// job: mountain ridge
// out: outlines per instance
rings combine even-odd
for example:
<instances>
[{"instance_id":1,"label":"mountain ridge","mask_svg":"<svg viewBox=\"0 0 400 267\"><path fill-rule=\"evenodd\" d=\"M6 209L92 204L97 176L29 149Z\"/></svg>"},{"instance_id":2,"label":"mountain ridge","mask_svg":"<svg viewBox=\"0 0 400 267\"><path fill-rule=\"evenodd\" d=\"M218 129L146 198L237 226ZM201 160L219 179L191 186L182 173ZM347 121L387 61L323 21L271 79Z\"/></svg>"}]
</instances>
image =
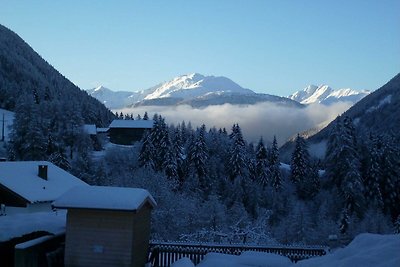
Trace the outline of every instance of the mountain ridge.
<instances>
[{"instance_id":1,"label":"mountain ridge","mask_svg":"<svg viewBox=\"0 0 400 267\"><path fill-rule=\"evenodd\" d=\"M367 90L363 90L359 91L348 88L336 89L336 90L327 85L324 84L319 86L313 85L309 85L302 90L295 92L287 97L291 99L297 101L302 104L309 104L318 103L328 105L339 102L349 102L356 103L371 92Z\"/></svg>"},{"instance_id":2,"label":"mountain ridge","mask_svg":"<svg viewBox=\"0 0 400 267\"><path fill-rule=\"evenodd\" d=\"M352 119L358 135L366 137L371 133L379 135L392 134L399 143L400 141L400 120L397 118L400 118L400 73L399 73L381 87L367 95L342 114L342 116L347 116ZM325 127L318 131L308 136L306 132L301 134L306 137L310 147L319 149L318 155L313 155L323 159L325 152L325 148L328 137L337 119L335 119ZM290 140L282 146L280 150L283 161L289 162L291 153L294 147L294 140Z\"/></svg>"},{"instance_id":3,"label":"mountain ridge","mask_svg":"<svg viewBox=\"0 0 400 267\"><path fill-rule=\"evenodd\" d=\"M189 105L193 107L204 107L210 105L232 104L237 105L249 105L262 102L276 102L283 105L302 107L302 105L294 101L284 97L275 96L267 94L260 94L248 89L242 87L227 77L221 76L207 76L197 73L192 73L175 77L169 81L161 83L148 89L129 93L131 94L127 97L121 97L117 102L115 99L120 92L127 93L123 91L114 92L114 95L106 97L113 91L103 87L88 90L89 95L90 94L101 102L107 105L112 109L118 109L126 107L131 107L155 105L165 106L172 105Z\"/></svg>"}]
</instances>

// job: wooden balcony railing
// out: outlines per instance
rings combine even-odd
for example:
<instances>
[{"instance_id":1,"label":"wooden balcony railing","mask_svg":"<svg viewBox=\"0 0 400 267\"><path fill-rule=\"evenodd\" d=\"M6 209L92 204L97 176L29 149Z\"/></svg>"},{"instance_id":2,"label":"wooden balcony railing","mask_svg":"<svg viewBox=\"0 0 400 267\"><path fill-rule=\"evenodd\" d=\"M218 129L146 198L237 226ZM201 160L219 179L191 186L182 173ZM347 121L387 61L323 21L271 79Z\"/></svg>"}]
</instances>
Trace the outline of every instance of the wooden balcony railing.
<instances>
[{"instance_id":1,"label":"wooden balcony railing","mask_svg":"<svg viewBox=\"0 0 400 267\"><path fill-rule=\"evenodd\" d=\"M200 244L182 243L160 242L153 241L150 243L149 260L153 267L167 267L181 258L186 257L190 259L194 264L198 264L204 257L207 253L212 252L227 254L238 255L245 251L255 251L260 252L273 253L288 257L288 258L294 262L312 257L325 255L328 249L327 247L300 247L278 246L261 246L222 244Z\"/></svg>"}]
</instances>

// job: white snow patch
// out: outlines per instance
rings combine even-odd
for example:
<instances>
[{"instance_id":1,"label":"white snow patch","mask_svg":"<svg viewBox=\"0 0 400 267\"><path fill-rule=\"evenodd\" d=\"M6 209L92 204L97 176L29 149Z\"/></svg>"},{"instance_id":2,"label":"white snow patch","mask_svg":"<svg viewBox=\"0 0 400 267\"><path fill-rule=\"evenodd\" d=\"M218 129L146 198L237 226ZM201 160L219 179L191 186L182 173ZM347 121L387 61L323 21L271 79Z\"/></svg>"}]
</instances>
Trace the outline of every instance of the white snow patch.
<instances>
[{"instance_id":1,"label":"white snow patch","mask_svg":"<svg viewBox=\"0 0 400 267\"><path fill-rule=\"evenodd\" d=\"M110 128L133 128L131 129L140 128L150 129L153 127L154 121L152 120L113 120L109 127Z\"/></svg>"},{"instance_id":2,"label":"white snow patch","mask_svg":"<svg viewBox=\"0 0 400 267\"><path fill-rule=\"evenodd\" d=\"M179 260L174 262L171 266L172 267L193 267L195 266L189 258L184 257L184 258L179 259Z\"/></svg>"},{"instance_id":3,"label":"white snow patch","mask_svg":"<svg viewBox=\"0 0 400 267\"><path fill-rule=\"evenodd\" d=\"M280 164L280 168L284 170L289 171L291 170L291 168L289 164L286 164L281 162Z\"/></svg>"},{"instance_id":4,"label":"white snow patch","mask_svg":"<svg viewBox=\"0 0 400 267\"><path fill-rule=\"evenodd\" d=\"M25 249L42 243L53 238L54 238L54 236L46 235L48 236L44 236L31 240L27 241L23 243L20 243L15 246L15 249Z\"/></svg>"},{"instance_id":5,"label":"white snow patch","mask_svg":"<svg viewBox=\"0 0 400 267\"><path fill-rule=\"evenodd\" d=\"M54 201L52 205L57 208L75 208L117 210L125 210L134 211L140 209L145 203L149 203L153 208L157 205L155 201L148 191L144 189L136 188L111 187L105 186L83 186L73 188L67 192L58 199Z\"/></svg>"},{"instance_id":6,"label":"white snow patch","mask_svg":"<svg viewBox=\"0 0 400 267\"><path fill-rule=\"evenodd\" d=\"M327 141L325 140L322 141L318 143L316 143L310 144L308 150L311 156L315 157L319 159L323 159L325 156L326 151L327 147Z\"/></svg>"},{"instance_id":7,"label":"white snow patch","mask_svg":"<svg viewBox=\"0 0 400 267\"><path fill-rule=\"evenodd\" d=\"M57 234L65 232L66 218L66 211L58 211L56 212L47 212L25 213L2 216L0 216L0 241L6 241L16 237L20 237L26 234L38 231L45 231L53 234Z\"/></svg>"},{"instance_id":8,"label":"white snow patch","mask_svg":"<svg viewBox=\"0 0 400 267\"><path fill-rule=\"evenodd\" d=\"M324 256L301 261L292 266L295 267L318 267L322 266L327 267L338 267L342 266L361 267L383 267L400 266L400 235L382 235L365 233L357 236L347 247L337 250L331 254Z\"/></svg>"},{"instance_id":9,"label":"white snow patch","mask_svg":"<svg viewBox=\"0 0 400 267\"><path fill-rule=\"evenodd\" d=\"M371 107L365 112L369 113L374 111L378 109L387 104L390 104L391 103L392 95L390 95L392 94L388 95L380 101L378 105L376 106Z\"/></svg>"},{"instance_id":10,"label":"white snow patch","mask_svg":"<svg viewBox=\"0 0 400 267\"><path fill-rule=\"evenodd\" d=\"M208 253L200 264L196 265L199 267L213 267L217 266L222 267L288 267L292 265L292 263L289 258L275 254L269 253L257 252L251 251L247 251L238 256L232 255L223 254L215 253Z\"/></svg>"},{"instance_id":11,"label":"white snow patch","mask_svg":"<svg viewBox=\"0 0 400 267\"><path fill-rule=\"evenodd\" d=\"M83 131L88 134L91 135L96 135L97 133L96 125L92 124L84 124L83 127Z\"/></svg>"},{"instance_id":12,"label":"white snow patch","mask_svg":"<svg viewBox=\"0 0 400 267\"><path fill-rule=\"evenodd\" d=\"M245 252L238 256L215 253L208 253L198 267L264 267L322 267L320 266L329 267L389 267L400 266L400 235L382 235L365 233L359 235L345 248L339 249L332 253L325 256L303 260L295 264L291 262L288 258L279 255L259 252ZM191 262L181 260L179 267L190 267L194 265Z\"/></svg>"}]
</instances>

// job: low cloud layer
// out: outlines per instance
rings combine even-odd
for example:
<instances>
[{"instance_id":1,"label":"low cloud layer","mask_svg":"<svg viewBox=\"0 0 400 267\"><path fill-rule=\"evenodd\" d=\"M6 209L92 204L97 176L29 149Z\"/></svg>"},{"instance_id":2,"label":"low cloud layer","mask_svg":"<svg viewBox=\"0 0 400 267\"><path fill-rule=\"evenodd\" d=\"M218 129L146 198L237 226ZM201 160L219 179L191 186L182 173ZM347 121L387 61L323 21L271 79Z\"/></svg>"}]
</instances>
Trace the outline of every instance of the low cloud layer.
<instances>
[{"instance_id":1,"label":"low cloud layer","mask_svg":"<svg viewBox=\"0 0 400 267\"><path fill-rule=\"evenodd\" d=\"M283 144L287 139L300 132L313 128L322 123L333 120L336 116L347 110L352 105L349 103L340 103L328 106L317 104L313 104L301 109L292 107L285 107L270 103L260 103L255 105L241 106L227 104L216 106L211 106L200 109L184 105L171 107L149 106L119 110L118 112L138 114L143 115L146 110L151 118L155 112L165 117L168 124L177 124L183 121L187 122L191 121L193 128L205 124L208 129L212 127L220 128L225 127L230 132L231 128L234 123L239 123L246 140L256 142L262 136L266 141L270 141L276 134L279 144Z\"/></svg>"}]
</instances>

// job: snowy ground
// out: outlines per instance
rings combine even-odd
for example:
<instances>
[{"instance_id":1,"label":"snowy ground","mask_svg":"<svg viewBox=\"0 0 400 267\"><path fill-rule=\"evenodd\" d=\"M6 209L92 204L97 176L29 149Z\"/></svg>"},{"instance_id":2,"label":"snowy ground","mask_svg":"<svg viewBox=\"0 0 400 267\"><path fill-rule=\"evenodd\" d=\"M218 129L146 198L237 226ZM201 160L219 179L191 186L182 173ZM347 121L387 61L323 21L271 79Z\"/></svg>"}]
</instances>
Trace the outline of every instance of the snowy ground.
<instances>
[{"instance_id":1,"label":"snowy ground","mask_svg":"<svg viewBox=\"0 0 400 267\"><path fill-rule=\"evenodd\" d=\"M359 234L347 247L339 249L323 257L316 257L293 264L288 258L274 254L254 252L245 252L238 256L214 253L210 253L206 255L204 260L196 266L203 267L213 267L217 266L222 267L318 267L322 266L327 267L345 267L349 266L354 267L391 267L400 266L400 235L387 235L369 234ZM183 258L172 265L172 267L194 267L193 263L188 258Z\"/></svg>"},{"instance_id":2,"label":"snowy ground","mask_svg":"<svg viewBox=\"0 0 400 267\"><path fill-rule=\"evenodd\" d=\"M92 159L95 161L99 161L99 160L103 159L107 152L107 151L115 149L119 149L123 150L124 149L128 150L134 148L139 144L137 143L136 143L132 145L121 145L112 143L107 139L103 145L103 150L99 151L93 151L91 155L92 155Z\"/></svg>"},{"instance_id":3,"label":"snowy ground","mask_svg":"<svg viewBox=\"0 0 400 267\"><path fill-rule=\"evenodd\" d=\"M0 216L0 242L9 240L15 237L19 237L33 232L40 231L45 231L54 234L65 232L66 218L66 211L59 211L55 212L45 212L25 213L2 216Z\"/></svg>"}]
</instances>

